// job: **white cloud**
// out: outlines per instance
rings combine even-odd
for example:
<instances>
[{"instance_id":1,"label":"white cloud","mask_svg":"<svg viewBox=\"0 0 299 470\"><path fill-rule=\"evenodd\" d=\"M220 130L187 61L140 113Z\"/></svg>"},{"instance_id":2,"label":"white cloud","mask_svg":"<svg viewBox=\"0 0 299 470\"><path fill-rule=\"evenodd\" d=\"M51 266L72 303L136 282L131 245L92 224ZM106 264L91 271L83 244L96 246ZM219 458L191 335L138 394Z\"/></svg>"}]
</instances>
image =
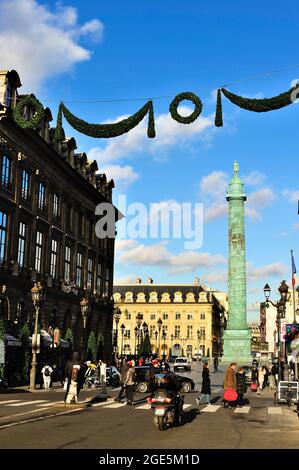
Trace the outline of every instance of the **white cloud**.
<instances>
[{"instance_id":1,"label":"white cloud","mask_svg":"<svg viewBox=\"0 0 299 470\"><path fill-rule=\"evenodd\" d=\"M204 203L204 219L206 223L222 217L227 216L228 210L228 205L226 201L226 192L229 183L230 177L228 174L221 171L214 171L201 178L199 185L199 197ZM256 190L256 191L249 193L245 207L245 215L250 218L260 220L262 219L262 210L271 204L275 198L275 194L271 188L265 187ZM243 181L247 180L250 185L260 185L264 180L264 175L256 171L254 171L242 177Z\"/></svg>"},{"instance_id":2,"label":"white cloud","mask_svg":"<svg viewBox=\"0 0 299 470\"><path fill-rule=\"evenodd\" d=\"M284 275L287 271L289 269L283 263L279 262L277 262L258 268L253 267L251 263L247 262L247 276L249 281L263 280L267 281L267 278L272 277L280 277Z\"/></svg>"},{"instance_id":3,"label":"white cloud","mask_svg":"<svg viewBox=\"0 0 299 470\"><path fill-rule=\"evenodd\" d=\"M133 276L125 276L123 277L115 278L114 281L114 285L123 285L135 283L135 279L137 279Z\"/></svg>"},{"instance_id":4,"label":"white cloud","mask_svg":"<svg viewBox=\"0 0 299 470\"><path fill-rule=\"evenodd\" d=\"M152 139L147 138L147 117L136 127L128 133L113 139L110 139L106 146L92 148L88 154L88 158L97 160L99 166L128 157L130 158L145 151L156 157L161 158L161 152L165 151L174 146L182 147L189 144L191 140L201 139L204 140L211 138L213 123L213 117L199 117L194 123L187 125L180 124L173 120L169 113L159 115L155 117L156 137ZM128 116L120 116L106 122L117 122ZM190 113L192 108L183 107Z\"/></svg>"},{"instance_id":5,"label":"white cloud","mask_svg":"<svg viewBox=\"0 0 299 470\"><path fill-rule=\"evenodd\" d=\"M216 283L227 283L228 274L227 271L220 270L218 271L209 273L204 275L203 278L204 281L211 284Z\"/></svg>"},{"instance_id":6,"label":"white cloud","mask_svg":"<svg viewBox=\"0 0 299 470\"><path fill-rule=\"evenodd\" d=\"M248 304L247 307L247 311L249 312L253 312L260 311L260 303L258 302L253 302L255 303Z\"/></svg>"},{"instance_id":7,"label":"white cloud","mask_svg":"<svg viewBox=\"0 0 299 470\"><path fill-rule=\"evenodd\" d=\"M226 263L226 258L219 254L204 253L193 251L185 251L175 255L170 252L167 247L169 241L164 241L149 245L145 245L134 240L119 240L116 244L117 262L122 264L135 265L141 265L166 267L169 275L181 274L196 271L201 268L205 269Z\"/></svg>"},{"instance_id":8,"label":"white cloud","mask_svg":"<svg viewBox=\"0 0 299 470\"><path fill-rule=\"evenodd\" d=\"M247 175L241 177L241 178L245 184L245 185L250 186L257 186L263 183L266 177L265 176L265 175L260 172L255 170L256 171L253 171Z\"/></svg>"},{"instance_id":9,"label":"white cloud","mask_svg":"<svg viewBox=\"0 0 299 470\"><path fill-rule=\"evenodd\" d=\"M299 197L299 191L297 190L291 190L284 189L282 193L284 197L286 197L290 203L298 203Z\"/></svg>"},{"instance_id":10,"label":"white cloud","mask_svg":"<svg viewBox=\"0 0 299 470\"><path fill-rule=\"evenodd\" d=\"M116 165L108 165L100 168L100 173L105 173L108 179L113 179L117 188L124 190L135 181L139 177L132 167L128 165L124 166Z\"/></svg>"},{"instance_id":11,"label":"white cloud","mask_svg":"<svg viewBox=\"0 0 299 470\"><path fill-rule=\"evenodd\" d=\"M78 25L78 16L77 11L74 7L58 5L51 11L49 7L41 4L36 0L1 0L0 5L0 46L1 68L8 69L16 69L20 75L23 86L22 92L37 92L45 80L52 77L62 75L70 71L75 64L88 60L91 56L91 52L78 44L80 37L88 34L99 39L102 35L104 27L103 23L96 19L90 21L82 25Z\"/></svg>"}]
</instances>

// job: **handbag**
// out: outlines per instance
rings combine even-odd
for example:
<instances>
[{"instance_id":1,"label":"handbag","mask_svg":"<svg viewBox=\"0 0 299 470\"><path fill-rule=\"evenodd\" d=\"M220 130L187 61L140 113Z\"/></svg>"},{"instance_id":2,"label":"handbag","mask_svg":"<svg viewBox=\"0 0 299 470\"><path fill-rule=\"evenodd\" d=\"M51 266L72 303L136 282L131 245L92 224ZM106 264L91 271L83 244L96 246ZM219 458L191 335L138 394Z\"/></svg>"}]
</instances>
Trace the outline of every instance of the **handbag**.
<instances>
[{"instance_id":1,"label":"handbag","mask_svg":"<svg viewBox=\"0 0 299 470\"><path fill-rule=\"evenodd\" d=\"M237 392L233 389L232 388L228 388L224 393L224 399L227 401L234 401L236 400L238 396Z\"/></svg>"},{"instance_id":2,"label":"handbag","mask_svg":"<svg viewBox=\"0 0 299 470\"><path fill-rule=\"evenodd\" d=\"M257 383L252 383L250 386L252 392L256 392L257 390Z\"/></svg>"}]
</instances>

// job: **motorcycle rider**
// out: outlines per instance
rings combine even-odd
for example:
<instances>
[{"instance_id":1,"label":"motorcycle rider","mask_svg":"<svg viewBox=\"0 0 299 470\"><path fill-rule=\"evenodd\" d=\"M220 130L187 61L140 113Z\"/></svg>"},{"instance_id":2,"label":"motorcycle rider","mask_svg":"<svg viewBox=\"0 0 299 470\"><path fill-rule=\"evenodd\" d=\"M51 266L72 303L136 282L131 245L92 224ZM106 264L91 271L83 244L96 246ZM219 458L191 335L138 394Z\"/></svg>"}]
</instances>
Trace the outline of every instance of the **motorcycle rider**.
<instances>
[{"instance_id":1,"label":"motorcycle rider","mask_svg":"<svg viewBox=\"0 0 299 470\"><path fill-rule=\"evenodd\" d=\"M175 402L175 411L176 421L178 421L178 417L183 415L183 399L179 392L181 387L176 375L176 374L170 371L170 367L168 363L162 363L160 368L162 376L159 382L158 386L166 390L173 398Z\"/></svg>"}]
</instances>

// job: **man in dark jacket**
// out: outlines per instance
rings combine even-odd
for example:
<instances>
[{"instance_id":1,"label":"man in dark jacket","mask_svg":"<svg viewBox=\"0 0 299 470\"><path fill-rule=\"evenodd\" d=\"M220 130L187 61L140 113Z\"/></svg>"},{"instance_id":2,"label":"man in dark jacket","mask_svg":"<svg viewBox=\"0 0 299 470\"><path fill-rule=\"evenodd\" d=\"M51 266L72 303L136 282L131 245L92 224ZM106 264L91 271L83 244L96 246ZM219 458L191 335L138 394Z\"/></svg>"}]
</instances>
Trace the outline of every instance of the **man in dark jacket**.
<instances>
[{"instance_id":1,"label":"man in dark jacket","mask_svg":"<svg viewBox=\"0 0 299 470\"><path fill-rule=\"evenodd\" d=\"M124 359L122 364L121 371L121 388L118 395L115 399L116 402L121 402L122 400L122 396L125 390L125 381L127 376L127 372L129 368L127 361Z\"/></svg>"}]
</instances>

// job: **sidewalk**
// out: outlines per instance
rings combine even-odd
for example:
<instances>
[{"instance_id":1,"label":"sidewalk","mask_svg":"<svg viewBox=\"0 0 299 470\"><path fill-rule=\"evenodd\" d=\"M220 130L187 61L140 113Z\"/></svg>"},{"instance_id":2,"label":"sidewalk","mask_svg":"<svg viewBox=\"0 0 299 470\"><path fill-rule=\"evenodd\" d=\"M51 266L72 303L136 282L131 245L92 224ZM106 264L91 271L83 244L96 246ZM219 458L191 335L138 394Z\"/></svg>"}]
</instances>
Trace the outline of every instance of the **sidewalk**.
<instances>
[{"instance_id":1,"label":"sidewalk","mask_svg":"<svg viewBox=\"0 0 299 470\"><path fill-rule=\"evenodd\" d=\"M8 387L7 389L3 390L3 393L11 393L19 391L19 392L24 391L32 393L41 392L48 392L54 389L59 389L60 387L61 391L63 391L63 387L62 387L60 382L55 382L51 385L53 386L49 389L48 390L43 388L41 389L39 384L36 385L36 389L32 390L29 390L29 384L15 387Z\"/></svg>"}]
</instances>

